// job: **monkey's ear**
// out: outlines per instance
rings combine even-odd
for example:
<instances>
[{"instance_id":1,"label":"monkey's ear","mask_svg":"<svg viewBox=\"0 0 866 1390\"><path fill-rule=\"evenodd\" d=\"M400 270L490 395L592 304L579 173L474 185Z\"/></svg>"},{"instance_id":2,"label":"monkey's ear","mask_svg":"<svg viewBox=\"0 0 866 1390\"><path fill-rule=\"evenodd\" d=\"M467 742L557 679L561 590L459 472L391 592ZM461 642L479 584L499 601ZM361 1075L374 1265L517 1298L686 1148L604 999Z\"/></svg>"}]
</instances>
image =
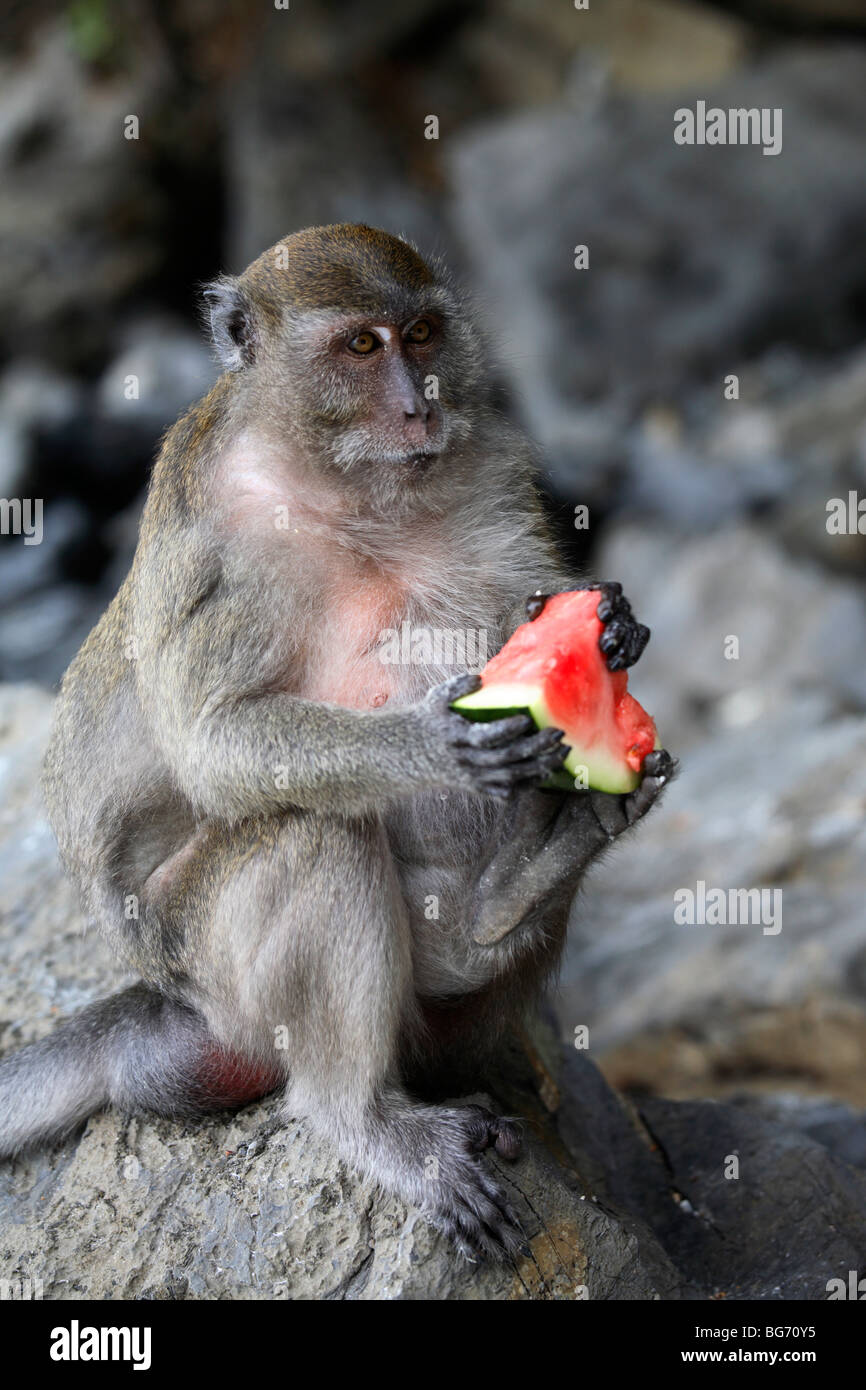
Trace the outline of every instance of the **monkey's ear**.
<instances>
[{"instance_id":1,"label":"monkey's ear","mask_svg":"<svg viewBox=\"0 0 866 1390\"><path fill-rule=\"evenodd\" d=\"M204 287L203 295L212 338L220 360L228 371L238 371L255 361L255 338L252 308L237 281L229 277L222 276Z\"/></svg>"}]
</instances>

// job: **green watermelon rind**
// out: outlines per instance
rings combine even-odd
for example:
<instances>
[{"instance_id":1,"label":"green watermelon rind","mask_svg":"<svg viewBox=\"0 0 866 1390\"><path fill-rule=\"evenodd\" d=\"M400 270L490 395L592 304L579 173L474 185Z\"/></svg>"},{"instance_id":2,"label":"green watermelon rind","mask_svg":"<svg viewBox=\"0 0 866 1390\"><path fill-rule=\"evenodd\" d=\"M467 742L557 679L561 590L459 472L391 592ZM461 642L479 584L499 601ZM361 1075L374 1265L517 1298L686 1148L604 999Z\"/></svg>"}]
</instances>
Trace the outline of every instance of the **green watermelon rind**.
<instances>
[{"instance_id":1,"label":"green watermelon rind","mask_svg":"<svg viewBox=\"0 0 866 1390\"><path fill-rule=\"evenodd\" d=\"M566 741L572 746L562 772L554 775L543 784L543 788L582 791L588 788L614 794L629 793L640 785L641 775L617 760L607 757L597 749L581 748L577 739L566 732ZM540 687L530 684L506 683L491 683L453 702L452 707L466 717L478 721L488 721L518 714L529 715L539 729L555 726L556 722L550 715ZM576 780L577 770L587 769L586 782Z\"/></svg>"}]
</instances>

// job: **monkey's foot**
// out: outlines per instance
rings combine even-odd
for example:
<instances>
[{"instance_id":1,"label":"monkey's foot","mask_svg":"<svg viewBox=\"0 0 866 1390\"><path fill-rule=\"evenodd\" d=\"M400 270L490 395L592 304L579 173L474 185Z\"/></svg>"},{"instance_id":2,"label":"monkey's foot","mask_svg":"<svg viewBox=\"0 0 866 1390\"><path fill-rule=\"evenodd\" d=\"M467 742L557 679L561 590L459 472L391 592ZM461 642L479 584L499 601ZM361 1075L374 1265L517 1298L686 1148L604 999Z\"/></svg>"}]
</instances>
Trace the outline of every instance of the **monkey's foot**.
<instances>
[{"instance_id":1,"label":"monkey's foot","mask_svg":"<svg viewBox=\"0 0 866 1390\"><path fill-rule=\"evenodd\" d=\"M649 753L643 763L643 780L634 792L624 795L613 795L594 791L589 793L594 814L609 840L614 839L644 816L676 774L678 763L666 750L662 749Z\"/></svg>"},{"instance_id":2,"label":"monkey's foot","mask_svg":"<svg viewBox=\"0 0 866 1390\"><path fill-rule=\"evenodd\" d=\"M433 1226L451 1239L463 1256L474 1263L481 1256L502 1261L527 1250L526 1241L518 1215L499 1184L484 1165L478 1153L488 1146L508 1158L516 1157L520 1144L520 1132L513 1122L494 1115L482 1107L472 1105L465 1108L439 1111L441 1122L433 1149L437 1162L437 1175L428 1183L423 1206L424 1214Z\"/></svg>"},{"instance_id":3,"label":"monkey's foot","mask_svg":"<svg viewBox=\"0 0 866 1390\"><path fill-rule=\"evenodd\" d=\"M613 582L599 585L603 597L597 608L597 615L605 626L599 641L600 648L606 658L608 669L612 672L632 666L638 659L646 646L650 636L649 628L635 619L629 601L623 596L621 583Z\"/></svg>"}]
</instances>

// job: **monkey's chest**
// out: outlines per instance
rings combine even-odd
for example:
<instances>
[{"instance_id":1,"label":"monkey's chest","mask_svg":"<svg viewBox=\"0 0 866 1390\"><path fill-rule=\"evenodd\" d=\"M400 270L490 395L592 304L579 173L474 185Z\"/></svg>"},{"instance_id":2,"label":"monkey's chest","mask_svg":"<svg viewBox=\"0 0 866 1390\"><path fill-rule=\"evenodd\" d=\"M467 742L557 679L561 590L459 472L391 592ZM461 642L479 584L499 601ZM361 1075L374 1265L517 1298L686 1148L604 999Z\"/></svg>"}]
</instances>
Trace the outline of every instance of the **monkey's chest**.
<instances>
[{"instance_id":1,"label":"monkey's chest","mask_svg":"<svg viewBox=\"0 0 866 1390\"><path fill-rule=\"evenodd\" d=\"M399 661L395 661L387 640L395 622L399 624L403 594L396 584L382 580L368 580L330 593L323 608L308 658L301 694L306 698L358 709L376 709L395 702L404 703L408 695L406 674Z\"/></svg>"},{"instance_id":2,"label":"monkey's chest","mask_svg":"<svg viewBox=\"0 0 866 1390\"><path fill-rule=\"evenodd\" d=\"M335 649L329 652L309 671L303 694L305 698L357 709L376 709L393 702L396 692L395 683L378 661L366 653Z\"/></svg>"},{"instance_id":3,"label":"monkey's chest","mask_svg":"<svg viewBox=\"0 0 866 1390\"><path fill-rule=\"evenodd\" d=\"M373 567L355 571L337 581L323 576L313 600L319 611L309 647L301 693L303 697L362 710L410 704L420 699L427 690L459 672L481 669L487 659L486 626L457 613L453 602L442 612L439 605L422 602L416 584L404 579L405 572L386 573Z\"/></svg>"}]
</instances>

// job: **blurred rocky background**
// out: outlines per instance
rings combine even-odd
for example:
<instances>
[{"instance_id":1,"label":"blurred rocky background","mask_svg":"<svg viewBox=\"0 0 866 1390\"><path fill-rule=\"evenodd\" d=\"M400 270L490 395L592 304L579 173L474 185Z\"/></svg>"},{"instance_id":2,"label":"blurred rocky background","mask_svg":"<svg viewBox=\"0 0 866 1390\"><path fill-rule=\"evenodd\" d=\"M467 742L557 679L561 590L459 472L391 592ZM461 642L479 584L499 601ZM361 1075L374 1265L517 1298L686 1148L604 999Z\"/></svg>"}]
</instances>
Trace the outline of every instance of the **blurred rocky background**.
<instances>
[{"instance_id":1,"label":"blurred rocky background","mask_svg":"<svg viewBox=\"0 0 866 1390\"><path fill-rule=\"evenodd\" d=\"M866 522L828 530L828 500L866 497L866 6L862 0L592 0L586 11L565 0L403 0L371 6L356 0L292 0L289 9L239 0L75 0L71 4L5 6L0 82L0 498L44 498L43 543L0 536L0 681L32 684L6 699L7 783L38 762L50 690L128 568L144 483L160 434L215 376L198 324L197 286L220 270L237 270L287 231L328 220L368 220L444 254L473 292L495 347L502 403L539 441L550 513L572 558L603 578L619 578L654 635L631 684L683 765L663 807L599 869L580 898L555 1009L563 1040L587 1027L590 1057L642 1106L715 1098L843 1163L866 1167L866 696ZM0 921L15 968L0 1047L23 1041L27 1021L75 1006L106 985L74 951L17 959L28 931L42 952L38 879L55 882L45 822L9 795L2 825ZM701 99L715 106L783 109L783 151L675 144L673 111ZM706 887L782 890L782 927L676 924L674 892ZM575 269L575 247L588 247L589 268ZM424 138L428 116L439 118L439 139ZM128 376L139 378L139 399L127 399Z\"/></svg>"}]
</instances>

